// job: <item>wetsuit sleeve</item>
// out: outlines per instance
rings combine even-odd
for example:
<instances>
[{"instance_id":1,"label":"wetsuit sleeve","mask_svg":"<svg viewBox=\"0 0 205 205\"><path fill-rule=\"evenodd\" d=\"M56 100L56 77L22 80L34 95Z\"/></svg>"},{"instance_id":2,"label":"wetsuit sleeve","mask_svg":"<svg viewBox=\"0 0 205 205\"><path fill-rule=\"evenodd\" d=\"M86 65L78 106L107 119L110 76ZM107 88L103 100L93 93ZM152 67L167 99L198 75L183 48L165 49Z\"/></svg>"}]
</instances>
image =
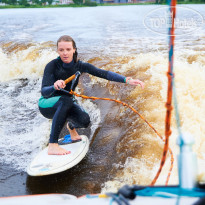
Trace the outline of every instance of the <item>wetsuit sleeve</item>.
<instances>
[{"instance_id":1,"label":"wetsuit sleeve","mask_svg":"<svg viewBox=\"0 0 205 205\"><path fill-rule=\"evenodd\" d=\"M54 67L55 65L53 61L52 61L46 65L44 72L42 83L41 93L43 97L50 97L55 91L54 84L56 80L55 81L54 72L53 74Z\"/></svg>"},{"instance_id":2,"label":"wetsuit sleeve","mask_svg":"<svg viewBox=\"0 0 205 205\"><path fill-rule=\"evenodd\" d=\"M108 80L118 82L125 83L125 81L126 77L111 71L107 71L102 69L100 69L96 67L91 64L87 63L84 63L83 66L85 66L83 70L84 70L88 73L97 77L103 78Z\"/></svg>"},{"instance_id":3,"label":"wetsuit sleeve","mask_svg":"<svg viewBox=\"0 0 205 205\"><path fill-rule=\"evenodd\" d=\"M55 91L55 90L54 86L44 86L46 87L42 87L41 92L42 96L45 97L50 97Z\"/></svg>"},{"instance_id":4,"label":"wetsuit sleeve","mask_svg":"<svg viewBox=\"0 0 205 205\"><path fill-rule=\"evenodd\" d=\"M108 71L107 75L107 79L111 81L119 82L124 83L126 82L126 77L123 76L114 72L110 71Z\"/></svg>"}]
</instances>

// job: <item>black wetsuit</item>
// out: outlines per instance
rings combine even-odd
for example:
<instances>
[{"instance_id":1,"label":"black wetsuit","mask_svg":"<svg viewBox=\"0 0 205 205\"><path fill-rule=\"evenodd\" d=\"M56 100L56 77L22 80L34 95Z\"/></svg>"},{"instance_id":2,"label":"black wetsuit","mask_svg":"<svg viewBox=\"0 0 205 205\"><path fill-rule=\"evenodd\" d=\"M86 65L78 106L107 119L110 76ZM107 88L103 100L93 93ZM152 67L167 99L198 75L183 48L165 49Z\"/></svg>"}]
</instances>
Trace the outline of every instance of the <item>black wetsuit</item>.
<instances>
[{"instance_id":1,"label":"black wetsuit","mask_svg":"<svg viewBox=\"0 0 205 205\"><path fill-rule=\"evenodd\" d=\"M42 95L39 101L39 109L42 115L47 118L53 119L49 143L58 143L58 138L61 131L66 121L68 121L70 129L79 128L87 128L90 122L90 116L86 113L84 109L79 106L73 96L62 91L56 90L55 91L54 84L57 80L65 80L74 74L78 71L81 73L88 73L92 75L112 81L124 83L126 79L124 76L118 74L113 72L100 69L90 64L79 61L76 63L72 62L67 64L62 62L61 58L57 58L48 63L45 68L42 83L41 93ZM64 89L70 92L72 82L69 82ZM78 82L77 82L72 90L74 90Z\"/></svg>"}]
</instances>

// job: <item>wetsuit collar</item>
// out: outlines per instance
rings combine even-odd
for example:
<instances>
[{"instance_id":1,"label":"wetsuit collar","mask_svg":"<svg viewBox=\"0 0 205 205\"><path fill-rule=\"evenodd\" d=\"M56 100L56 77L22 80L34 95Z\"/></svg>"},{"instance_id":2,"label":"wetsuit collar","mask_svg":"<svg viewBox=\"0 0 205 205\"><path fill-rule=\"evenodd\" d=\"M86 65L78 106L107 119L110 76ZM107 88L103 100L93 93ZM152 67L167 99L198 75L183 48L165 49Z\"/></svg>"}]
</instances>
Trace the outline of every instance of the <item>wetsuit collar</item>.
<instances>
[{"instance_id":1,"label":"wetsuit collar","mask_svg":"<svg viewBox=\"0 0 205 205\"><path fill-rule=\"evenodd\" d=\"M63 63L63 67L66 68L71 68L74 64L74 60L73 60L69 63Z\"/></svg>"}]
</instances>

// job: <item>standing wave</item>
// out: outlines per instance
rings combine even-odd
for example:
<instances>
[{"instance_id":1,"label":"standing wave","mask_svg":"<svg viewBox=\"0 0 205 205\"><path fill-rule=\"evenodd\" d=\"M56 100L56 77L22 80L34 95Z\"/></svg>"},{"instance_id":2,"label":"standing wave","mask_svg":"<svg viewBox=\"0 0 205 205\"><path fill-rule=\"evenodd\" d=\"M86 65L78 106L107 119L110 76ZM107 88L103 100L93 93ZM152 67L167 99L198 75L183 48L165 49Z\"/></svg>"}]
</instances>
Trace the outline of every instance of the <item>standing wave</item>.
<instances>
[{"instance_id":1,"label":"standing wave","mask_svg":"<svg viewBox=\"0 0 205 205\"><path fill-rule=\"evenodd\" d=\"M80 173L78 177L78 183L74 183L69 190L71 194L81 195L85 193L94 193L110 191L114 191L125 184L141 184L146 185L150 183L157 172L162 154L163 142L137 115L127 108L113 102L84 100L79 98L78 100L91 116L92 122L89 131L83 130L90 136L91 144L89 152L85 160L76 168ZM1 44L0 51L0 107L2 111L0 115L0 129L1 133L0 144L0 164L7 165L20 172L25 170L32 157L48 143L51 122L41 116L38 110L37 102L40 96L40 90L43 71L46 64L52 59L58 57L53 42L48 42L32 44L18 44L10 42ZM83 54L82 58L100 68L113 71L123 75L138 78L146 83L144 91L139 87L108 81L84 74L81 77L77 92L88 96L107 97L125 102L132 106L149 121L162 136L164 135L165 106L167 87L167 57L163 51L135 54L125 56L111 57L107 54L95 56ZM205 69L204 54L198 51L183 53L176 53L175 70L177 96L179 105L182 130L189 132L194 136L195 140L194 150L197 154L199 167L199 179L204 180L204 162L205 130L204 126L205 106L205 97L203 89L205 85ZM170 184L178 184L176 155L179 153L176 145L177 131L174 114L172 120L172 134L170 138L170 147L174 153L175 159L174 167L170 180ZM165 184L170 162L170 155L156 184ZM28 189L32 193L36 193L33 187L28 182ZM1 174L6 178L9 174L4 169ZM62 182L61 187L68 186Z\"/></svg>"}]
</instances>

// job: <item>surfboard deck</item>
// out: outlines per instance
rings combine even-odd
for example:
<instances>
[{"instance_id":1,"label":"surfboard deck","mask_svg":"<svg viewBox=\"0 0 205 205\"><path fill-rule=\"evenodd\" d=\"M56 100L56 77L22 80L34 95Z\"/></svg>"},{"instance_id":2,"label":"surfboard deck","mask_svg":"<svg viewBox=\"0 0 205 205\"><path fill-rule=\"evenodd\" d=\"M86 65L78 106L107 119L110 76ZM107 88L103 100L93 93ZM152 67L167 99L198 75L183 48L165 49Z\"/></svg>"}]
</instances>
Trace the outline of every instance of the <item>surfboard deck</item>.
<instances>
[{"instance_id":1,"label":"surfboard deck","mask_svg":"<svg viewBox=\"0 0 205 205\"><path fill-rule=\"evenodd\" d=\"M76 165L84 158L87 153L89 149L89 141L86 135L81 135L82 140L81 141L69 144L61 145L60 146L67 150L71 151L71 153L67 155L48 155L47 150L48 152L48 147L47 147L40 152L32 161L28 167L27 170L28 175L33 176L40 176L49 175L61 172L71 168Z\"/></svg>"}]
</instances>

